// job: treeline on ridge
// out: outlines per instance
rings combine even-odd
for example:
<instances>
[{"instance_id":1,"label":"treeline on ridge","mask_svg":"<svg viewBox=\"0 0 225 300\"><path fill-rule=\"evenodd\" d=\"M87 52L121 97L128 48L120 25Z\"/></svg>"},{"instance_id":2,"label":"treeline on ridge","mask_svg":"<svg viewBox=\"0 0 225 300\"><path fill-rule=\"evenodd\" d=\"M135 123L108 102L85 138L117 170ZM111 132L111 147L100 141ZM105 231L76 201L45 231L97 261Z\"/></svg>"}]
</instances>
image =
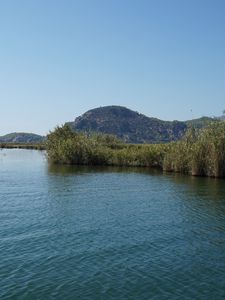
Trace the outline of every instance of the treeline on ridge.
<instances>
[{"instance_id":1,"label":"treeline on ridge","mask_svg":"<svg viewBox=\"0 0 225 300\"><path fill-rule=\"evenodd\" d=\"M50 162L64 164L87 165L135 166L146 167L155 167L166 171L183 173L201 176L221 177L225 177L225 122L211 123L207 128L199 130L192 128L188 130L185 136L181 141L164 144L125 144L112 135L83 133L74 132L67 124L57 128L47 136L46 147L48 157Z\"/></svg>"}]
</instances>

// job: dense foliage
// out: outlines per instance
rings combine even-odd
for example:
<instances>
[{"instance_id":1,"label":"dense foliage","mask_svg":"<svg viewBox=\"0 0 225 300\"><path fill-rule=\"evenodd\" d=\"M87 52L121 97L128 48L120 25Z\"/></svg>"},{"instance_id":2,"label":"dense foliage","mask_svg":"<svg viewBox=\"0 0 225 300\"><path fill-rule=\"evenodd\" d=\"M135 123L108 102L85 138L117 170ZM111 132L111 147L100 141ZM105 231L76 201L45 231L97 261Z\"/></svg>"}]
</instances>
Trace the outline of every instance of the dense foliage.
<instances>
[{"instance_id":1,"label":"dense foliage","mask_svg":"<svg viewBox=\"0 0 225 300\"><path fill-rule=\"evenodd\" d=\"M88 165L103 165L126 166L134 166L157 167L166 171L170 171L202 176L225 177L225 122L214 122L206 128L199 130L192 128L188 130L184 138L180 141L167 144L124 144L113 135L91 134L75 132L67 125L57 128L47 136L46 146L49 160L54 163Z\"/></svg>"},{"instance_id":2,"label":"dense foliage","mask_svg":"<svg viewBox=\"0 0 225 300\"><path fill-rule=\"evenodd\" d=\"M50 161L55 163L89 165L105 165L128 166L137 166L162 167L163 159L166 150L168 146L166 145L140 145L124 144L113 135L80 133L72 131L68 125L63 125L65 126L55 128L55 131L50 133L47 137L47 142L46 144L48 156Z\"/></svg>"}]
</instances>

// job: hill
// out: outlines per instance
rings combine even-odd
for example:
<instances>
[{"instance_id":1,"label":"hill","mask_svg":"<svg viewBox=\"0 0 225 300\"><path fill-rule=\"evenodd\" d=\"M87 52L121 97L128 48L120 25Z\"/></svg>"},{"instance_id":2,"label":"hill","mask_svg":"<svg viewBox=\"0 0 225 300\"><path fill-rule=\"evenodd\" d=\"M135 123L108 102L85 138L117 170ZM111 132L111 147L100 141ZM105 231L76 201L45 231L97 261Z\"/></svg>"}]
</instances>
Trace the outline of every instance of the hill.
<instances>
[{"instance_id":1,"label":"hill","mask_svg":"<svg viewBox=\"0 0 225 300\"><path fill-rule=\"evenodd\" d=\"M185 122L188 127L193 126L194 128L198 128L199 129L205 127L211 123L213 120L213 122L218 121L223 119L218 118L202 117L201 118L185 121Z\"/></svg>"},{"instance_id":2,"label":"hill","mask_svg":"<svg viewBox=\"0 0 225 300\"><path fill-rule=\"evenodd\" d=\"M10 133L3 136L0 136L0 143L38 143L42 142L45 138L45 137L35 134L31 133L27 133L15 132L14 133Z\"/></svg>"},{"instance_id":3,"label":"hill","mask_svg":"<svg viewBox=\"0 0 225 300\"><path fill-rule=\"evenodd\" d=\"M98 132L110 134L113 134L127 143L155 143L175 141L181 139L189 126L192 125L199 128L203 127L214 119L205 117L184 122L180 121L165 121L155 118L149 117L121 106L106 106L93 109L88 111L81 116L77 117L74 122L67 123L74 129L79 131Z\"/></svg>"}]
</instances>

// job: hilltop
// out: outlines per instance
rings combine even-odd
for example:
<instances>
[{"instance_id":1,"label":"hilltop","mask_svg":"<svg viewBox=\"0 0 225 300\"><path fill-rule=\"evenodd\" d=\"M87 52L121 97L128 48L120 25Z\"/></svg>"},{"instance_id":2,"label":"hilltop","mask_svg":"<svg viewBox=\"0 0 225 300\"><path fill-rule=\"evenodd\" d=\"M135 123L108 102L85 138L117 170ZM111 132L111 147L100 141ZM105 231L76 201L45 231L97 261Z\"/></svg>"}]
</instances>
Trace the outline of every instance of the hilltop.
<instances>
[{"instance_id":1,"label":"hilltop","mask_svg":"<svg viewBox=\"0 0 225 300\"><path fill-rule=\"evenodd\" d=\"M82 115L78 117L72 122L67 123L75 130L89 132L97 132L111 134L115 135L126 143L157 143L175 141L181 139L189 126L194 126L198 128L202 128L211 122L216 120L215 119L207 117L186 121L165 121L155 118L149 117L121 106L106 106L93 109L86 112Z\"/></svg>"},{"instance_id":2,"label":"hilltop","mask_svg":"<svg viewBox=\"0 0 225 300\"><path fill-rule=\"evenodd\" d=\"M13 132L15 133L10 133L3 136L0 136L0 143L38 143L42 142L45 138L43 136L31 133L17 132Z\"/></svg>"}]
</instances>

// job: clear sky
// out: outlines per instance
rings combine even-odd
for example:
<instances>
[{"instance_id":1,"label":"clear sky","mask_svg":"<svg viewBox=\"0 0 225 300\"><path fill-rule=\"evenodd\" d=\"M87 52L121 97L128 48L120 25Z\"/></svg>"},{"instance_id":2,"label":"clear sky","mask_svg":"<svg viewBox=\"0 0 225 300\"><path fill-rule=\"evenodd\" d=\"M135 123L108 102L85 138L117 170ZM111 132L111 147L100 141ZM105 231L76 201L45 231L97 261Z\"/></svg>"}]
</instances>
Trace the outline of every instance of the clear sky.
<instances>
[{"instance_id":1,"label":"clear sky","mask_svg":"<svg viewBox=\"0 0 225 300\"><path fill-rule=\"evenodd\" d=\"M221 115L225 105L225 0L0 0L0 134L16 131L23 131L44 134L57 125L73 119L87 110L104 105L122 105L150 116L168 120L184 120L205 115L212 116Z\"/></svg>"}]
</instances>

